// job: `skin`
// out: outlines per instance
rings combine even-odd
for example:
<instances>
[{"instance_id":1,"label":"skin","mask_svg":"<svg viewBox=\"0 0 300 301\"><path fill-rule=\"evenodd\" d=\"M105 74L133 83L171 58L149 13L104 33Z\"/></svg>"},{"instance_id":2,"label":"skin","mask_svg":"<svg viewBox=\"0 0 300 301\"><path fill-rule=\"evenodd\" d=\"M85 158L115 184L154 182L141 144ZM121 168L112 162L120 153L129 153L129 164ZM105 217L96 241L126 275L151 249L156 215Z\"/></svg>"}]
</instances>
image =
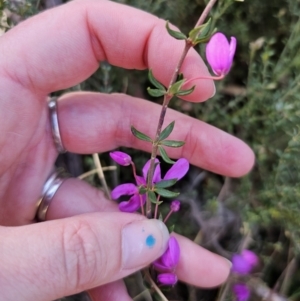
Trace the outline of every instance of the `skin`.
<instances>
[{"instance_id":1,"label":"skin","mask_svg":"<svg viewBox=\"0 0 300 301\"><path fill-rule=\"evenodd\" d=\"M99 62L106 60L111 64L130 69L152 68L157 79L167 85L183 48L182 41L175 40L166 33L164 21L142 11L104 0L71 1L72 2L33 17L17 26L0 38L0 126L1 130L0 143L0 225L1 253L0 272L0 291L5 300L51 300L87 289L94 301L131 300L121 279L142 267L124 271L118 259L121 252L120 233L127 224L143 219L140 215L117 212L116 204L105 199L102 192L77 179L67 179L53 198L44 223L35 224L36 206L44 184L51 171L57 155L52 138L46 102L49 93L75 85L89 77L99 67ZM99 93L81 92L66 94L59 99L58 115L63 143L68 151L79 153L103 152L122 146L129 146L150 152L150 145L134 138L130 132L130 124L150 135L155 133L155 120L159 116L160 106L143 100L120 94L103 95ZM239 177L250 171L254 162L254 155L250 148L240 140L212 126L169 109L166 118L166 124L176 119L175 131L170 138L187 141L183 148L169 150L172 158L185 157L194 165L231 177ZM226 280L230 267L224 259L194 244L185 238L176 234L183 255L176 272L181 280L197 286L206 287L216 286ZM206 67L197 53L192 49L185 60L181 71L189 79L209 75ZM209 80L190 81L198 87L186 100L197 102L205 101L214 94L214 83ZM93 264L88 264L86 260L80 260L82 253L86 259L86 245L96 246L98 255L93 257ZM75 263L69 270L71 254L75 255Z\"/></svg>"}]
</instances>

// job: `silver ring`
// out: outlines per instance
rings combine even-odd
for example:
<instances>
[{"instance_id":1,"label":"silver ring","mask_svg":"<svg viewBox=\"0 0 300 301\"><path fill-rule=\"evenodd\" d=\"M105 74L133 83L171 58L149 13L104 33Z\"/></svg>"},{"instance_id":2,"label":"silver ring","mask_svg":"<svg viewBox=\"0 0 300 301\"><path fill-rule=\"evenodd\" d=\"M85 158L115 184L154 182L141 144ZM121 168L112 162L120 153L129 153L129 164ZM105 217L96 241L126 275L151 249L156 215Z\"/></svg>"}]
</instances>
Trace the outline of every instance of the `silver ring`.
<instances>
[{"instance_id":1,"label":"silver ring","mask_svg":"<svg viewBox=\"0 0 300 301\"><path fill-rule=\"evenodd\" d=\"M66 150L63 145L60 132L58 119L57 106L57 97L52 97L48 103L48 106L50 115L50 119L52 134L54 142L56 148L59 153L64 153L67 151Z\"/></svg>"},{"instance_id":2,"label":"silver ring","mask_svg":"<svg viewBox=\"0 0 300 301\"><path fill-rule=\"evenodd\" d=\"M53 172L44 184L41 198L39 200L37 207L37 212L36 217L38 221L45 221L47 212L53 198L63 182L67 179L67 175L63 169L59 169L59 170Z\"/></svg>"}]
</instances>

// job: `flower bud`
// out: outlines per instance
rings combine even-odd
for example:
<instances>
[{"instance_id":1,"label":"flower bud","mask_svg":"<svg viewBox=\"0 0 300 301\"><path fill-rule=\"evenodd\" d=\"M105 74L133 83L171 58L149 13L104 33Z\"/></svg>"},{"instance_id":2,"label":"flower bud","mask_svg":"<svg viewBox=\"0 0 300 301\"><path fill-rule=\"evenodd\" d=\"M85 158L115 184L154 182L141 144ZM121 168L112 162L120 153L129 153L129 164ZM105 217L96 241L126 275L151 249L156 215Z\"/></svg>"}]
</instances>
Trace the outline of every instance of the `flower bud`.
<instances>
[{"instance_id":1,"label":"flower bud","mask_svg":"<svg viewBox=\"0 0 300 301\"><path fill-rule=\"evenodd\" d=\"M236 296L236 300L239 301L247 301L249 299L250 295L250 291L246 284L239 283L241 284L235 284L232 289L233 291Z\"/></svg>"},{"instance_id":2,"label":"flower bud","mask_svg":"<svg viewBox=\"0 0 300 301\"><path fill-rule=\"evenodd\" d=\"M127 154L123 152L117 151L113 151L115 152L110 152L110 157L117 163L123 166L128 166L130 165L132 161L131 157Z\"/></svg>"},{"instance_id":3,"label":"flower bud","mask_svg":"<svg viewBox=\"0 0 300 301\"><path fill-rule=\"evenodd\" d=\"M249 250L244 250L240 253L242 254L237 254L233 255L232 260L232 271L239 274L246 275L244 274L249 274L254 267L258 264L258 259L257 255L253 252Z\"/></svg>"},{"instance_id":4,"label":"flower bud","mask_svg":"<svg viewBox=\"0 0 300 301\"><path fill-rule=\"evenodd\" d=\"M211 67L214 73L218 76L222 76L226 75L229 71L231 67L236 48L236 38L231 36L230 44L224 34L218 32L212 36L206 47L206 56L207 60Z\"/></svg>"},{"instance_id":5,"label":"flower bud","mask_svg":"<svg viewBox=\"0 0 300 301\"><path fill-rule=\"evenodd\" d=\"M178 212L180 209L180 201L176 200L172 201L172 202L170 206L170 209L174 212Z\"/></svg>"}]
</instances>

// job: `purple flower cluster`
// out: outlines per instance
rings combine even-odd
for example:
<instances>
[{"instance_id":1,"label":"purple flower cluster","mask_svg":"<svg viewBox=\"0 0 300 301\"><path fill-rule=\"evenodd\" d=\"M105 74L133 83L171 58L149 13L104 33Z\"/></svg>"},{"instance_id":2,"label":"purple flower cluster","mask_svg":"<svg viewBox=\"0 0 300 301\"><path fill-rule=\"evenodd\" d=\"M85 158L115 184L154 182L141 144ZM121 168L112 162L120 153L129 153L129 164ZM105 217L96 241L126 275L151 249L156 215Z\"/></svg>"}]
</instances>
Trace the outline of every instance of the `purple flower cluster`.
<instances>
[{"instance_id":1,"label":"purple flower cluster","mask_svg":"<svg viewBox=\"0 0 300 301\"><path fill-rule=\"evenodd\" d=\"M238 275L245 275L249 274L252 270L258 263L258 259L257 255L253 252L249 250L244 250L240 253L242 254L237 254L233 255L232 260L232 272ZM238 283L233 286L233 293L235 294L236 298L237 301L247 301L250 296L250 290L248 286L246 284L242 283Z\"/></svg>"},{"instance_id":2,"label":"purple flower cluster","mask_svg":"<svg viewBox=\"0 0 300 301\"><path fill-rule=\"evenodd\" d=\"M147 182L147 177L150 166L150 159L144 166L142 170L142 176L135 175L136 184L131 183L127 183L119 185L113 189L111 193L112 199L116 200L120 197L126 195L130 196L129 200L120 203L119 206L120 211L125 212L133 212L137 211L140 207L144 205L146 201L146 195L139 193L141 186L146 188ZM168 180L175 179L180 180L187 172L189 168L189 163L185 158L181 158L170 168L162 179L161 174L160 163L158 159L154 160L157 164L154 171L153 180L154 184L162 180ZM113 160L120 164L124 166L129 165L127 162L131 162L131 158L126 154L120 155L121 152L113 152L109 154ZM115 153L119 153L116 156Z\"/></svg>"},{"instance_id":3,"label":"purple flower cluster","mask_svg":"<svg viewBox=\"0 0 300 301\"><path fill-rule=\"evenodd\" d=\"M157 279L160 284L167 285L175 285L177 282L177 277L175 273L176 268L178 264L180 255L180 250L179 245L175 237L171 236L168 243L168 247L164 254L158 259L157 260L153 262L153 266L159 273Z\"/></svg>"}]
</instances>

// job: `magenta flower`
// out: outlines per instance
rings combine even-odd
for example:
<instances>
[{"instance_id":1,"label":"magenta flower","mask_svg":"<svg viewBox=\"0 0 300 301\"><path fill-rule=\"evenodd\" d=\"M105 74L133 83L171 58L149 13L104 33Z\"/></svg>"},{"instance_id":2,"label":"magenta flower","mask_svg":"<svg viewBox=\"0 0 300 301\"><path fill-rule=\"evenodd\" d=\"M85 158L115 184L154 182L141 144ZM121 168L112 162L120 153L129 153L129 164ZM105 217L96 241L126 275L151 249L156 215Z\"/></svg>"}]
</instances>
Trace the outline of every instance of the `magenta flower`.
<instances>
[{"instance_id":1,"label":"magenta flower","mask_svg":"<svg viewBox=\"0 0 300 301\"><path fill-rule=\"evenodd\" d=\"M113 151L115 152L110 152L110 157L117 163L123 166L128 166L130 165L132 161L131 157L127 154L123 152L117 151Z\"/></svg>"},{"instance_id":2,"label":"magenta flower","mask_svg":"<svg viewBox=\"0 0 300 301\"><path fill-rule=\"evenodd\" d=\"M177 274L171 273L162 273L157 276L157 281L161 284L166 285L170 285L172 286L176 284L178 280L177 276L175 275Z\"/></svg>"},{"instance_id":3,"label":"magenta flower","mask_svg":"<svg viewBox=\"0 0 300 301\"><path fill-rule=\"evenodd\" d=\"M250 295L250 291L246 284L235 284L232 289L236 297L236 300L239 301L247 301L249 299Z\"/></svg>"},{"instance_id":4,"label":"magenta flower","mask_svg":"<svg viewBox=\"0 0 300 301\"><path fill-rule=\"evenodd\" d=\"M171 202L170 208L172 212L178 212L180 209L180 201L176 200L175 200Z\"/></svg>"},{"instance_id":5,"label":"magenta flower","mask_svg":"<svg viewBox=\"0 0 300 301\"><path fill-rule=\"evenodd\" d=\"M153 266L159 273L158 277L157 279L159 283L166 285L172 285L176 284L177 280L177 277L175 273L175 270L178 264L180 256L180 248L178 243L175 237L171 236L168 243L168 247L164 254L158 259L157 260L153 262Z\"/></svg>"},{"instance_id":6,"label":"magenta flower","mask_svg":"<svg viewBox=\"0 0 300 301\"><path fill-rule=\"evenodd\" d=\"M231 67L236 48L236 38L231 36L230 44L224 34L217 32L211 38L206 47L206 56L207 60L211 67L214 73L218 76L222 76L226 75L229 71Z\"/></svg>"},{"instance_id":7,"label":"magenta flower","mask_svg":"<svg viewBox=\"0 0 300 301\"><path fill-rule=\"evenodd\" d=\"M143 176L135 176L136 184L128 183L122 184L114 188L111 193L112 199L115 200L124 195L128 195L131 196L129 201L121 202L119 205L119 209L124 212L134 212L140 208L141 204L145 204L146 199L146 195L139 195L139 187L142 186L146 187L147 183L147 175L149 171L150 165L150 159L144 166L142 170ZM175 179L180 180L187 172L189 168L189 164L187 160L183 158L181 158L172 166L166 174L163 179L166 180ZM153 183L156 183L162 180L161 173L160 164L157 164L154 173L153 179ZM156 159L155 163L159 163L159 159Z\"/></svg>"},{"instance_id":8,"label":"magenta flower","mask_svg":"<svg viewBox=\"0 0 300 301\"><path fill-rule=\"evenodd\" d=\"M242 254L237 254L233 255L232 260L232 271L236 273L244 275L250 273L253 268L258 264L258 259L257 255L253 252L249 250L244 250L240 253Z\"/></svg>"},{"instance_id":9,"label":"magenta flower","mask_svg":"<svg viewBox=\"0 0 300 301\"><path fill-rule=\"evenodd\" d=\"M164 254L158 259L157 260L153 262L153 265L156 270L160 272L174 272L177 265L179 261L180 253L180 248L178 243L175 237L171 236L168 243L168 247Z\"/></svg>"}]
</instances>

